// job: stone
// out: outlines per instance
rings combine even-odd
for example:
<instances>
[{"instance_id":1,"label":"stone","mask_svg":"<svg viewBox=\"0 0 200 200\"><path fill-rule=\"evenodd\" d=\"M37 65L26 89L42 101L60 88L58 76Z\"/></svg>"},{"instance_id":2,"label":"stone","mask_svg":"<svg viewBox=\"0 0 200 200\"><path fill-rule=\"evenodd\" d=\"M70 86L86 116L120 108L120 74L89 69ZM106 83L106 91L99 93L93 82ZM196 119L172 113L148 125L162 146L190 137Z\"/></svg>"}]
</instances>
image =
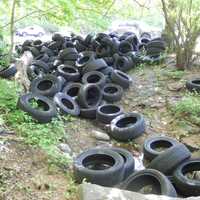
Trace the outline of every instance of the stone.
<instances>
[{"instance_id":1,"label":"stone","mask_svg":"<svg viewBox=\"0 0 200 200\"><path fill-rule=\"evenodd\" d=\"M105 133L99 131L93 130L92 132L94 137L98 140L109 141L110 139L109 135L108 135Z\"/></svg>"},{"instance_id":2,"label":"stone","mask_svg":"<svg viewBox=\"0 0 200 200\"><path fill-rule=\"evenodd\" d=\"M163 196L154 195L152 194L148 195L144 195L139 193L122 190L115 188L109 188L96 185L87 183L84 183L80 185L78 191L78 200L180 200L182 199L183 200L183 198L174 198ZM191 197L189 198L184 198L184 200L199 200L199 197Z\"/></svg>"},{"instance_id":3,"label":"stone","mask_svg":"<svg viewBox=\"0 0 200 200\"><path fill-rule=\"evenodd\" d=\"M62 143L61 142L58 146L58 147L61 151L65 153L70 154L72 153L72 151L68 144Z\"/></svg>"}]
</instances>

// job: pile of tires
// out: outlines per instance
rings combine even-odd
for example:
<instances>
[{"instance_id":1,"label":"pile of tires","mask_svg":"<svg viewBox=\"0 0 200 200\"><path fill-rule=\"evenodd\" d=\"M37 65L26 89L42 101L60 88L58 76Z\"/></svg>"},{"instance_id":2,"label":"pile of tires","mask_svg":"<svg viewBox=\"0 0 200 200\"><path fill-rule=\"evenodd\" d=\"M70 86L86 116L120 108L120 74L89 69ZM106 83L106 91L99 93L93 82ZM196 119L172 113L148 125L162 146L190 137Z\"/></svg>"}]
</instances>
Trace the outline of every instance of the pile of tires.
<instances>
[{"instance_id":1,"label":"pile of tires","mask_svg":"<svg viewBox=\"0 0 200 200\"><path fill-rule=\"evenodd\" d=\"M27 68L27 74L30 81L31 81L29 93L22 95L18 101L18 107L30 115L39 122L44 123L50 122L52 118L56 117L58 112L62 114L68 114L74 116L79 116L91 119L96 119L103 123L111 123L111 135L115 138L121 140L126 140L134 138L140 135L145 130L144 119L139 114L123 113L121 108L117 108L113 103L118 101L122 98L124 90L127 90L131 85L133 81L131 77L124 72L133 68L138 64L145 61L147 56L151 60L160 58L160 54L163 52L163 48L158 47L161 51L156 55L144 55L144 48L149 47L147 44L160 46L158 41L164 45L164 43L161 38L153 39L148 35L143 34L141 38L137 38L134 33L129 32L122 35L99 33L96 36L89 34L84 38L77 35L73 35L69 37L56 33L52 37L52 41L46 42L39 40L26 40L22 45L17 47L19 54L27 51L31 51L34 57L33 61ZM143 49L140 49L141 44L145 44ZM122 132L126 132L122 138ZM132 136L129 135L132 131ZM106 107L104 104L108 104Z\"/></svg>"},{"instance_id":2,"label":"pile of tires","mask_svg":"<svg viewBox=\"0 0 200 200\"><path fill-rule=\"evenodd\" d=\"M172 138L163 136L159 136L157 137L151 137L146 139L143 146L144 157L149 163L144 170L138 171L135 168L135 161L132 153L122 148L117 148L113 147L107 148L93 148L85 151L78 155L74 160L74 173L75 179L79 184L84 180L96 184L104 186L121 188L126 190L148 194L154 194L175 197L178 195L182 197L196 196L200 196L200 181L187 176L187 173L200 170L200 159L191 159L191 153L186 146ZM143 190L148 186L151 186L148 191Z\"/></svg>"}]
</instances>

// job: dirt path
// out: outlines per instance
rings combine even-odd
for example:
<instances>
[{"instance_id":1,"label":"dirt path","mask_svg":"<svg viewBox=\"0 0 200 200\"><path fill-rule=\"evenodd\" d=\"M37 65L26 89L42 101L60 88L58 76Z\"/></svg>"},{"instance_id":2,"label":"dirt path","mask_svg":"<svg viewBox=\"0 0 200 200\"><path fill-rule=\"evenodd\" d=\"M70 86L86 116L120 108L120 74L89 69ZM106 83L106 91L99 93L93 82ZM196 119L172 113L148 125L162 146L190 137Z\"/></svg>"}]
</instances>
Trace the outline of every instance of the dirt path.
<instances>
[{"instance_id":1,"label":"dirt path","mask_svg":"<svg viewBox=\"0 0 200 200\"><path fill-rule=\"evenodd\" d=\"M141 137L129 143L119 143L113 140L105 143L124 147L132 151L135 156L141 151L142 144L145 138L151 135L162 134L168 135L176 138L192 147L199 148L198 140L200 140L199 127L188 123L177 125L177 119L175 120L169 109L169 107L179 101L185 93L184 83L187 78L199 75L199 70L180 73L174 72L172 68L166 67L149 66L133 70L129 73L133 77L134 83L130 90L126 91L122 100L118 104L122 106L126 112L131 112L136 111L141 113L145 116L147 127L146 133ZM64 172L57 168L49 169L48 159L46 155L41 151L25 145L21 142L11 139L3 135L0 139L0 199L5 200L63 200L61 199L74 200L70 195L73 189L71 177ZM100 125L95 121L76 118L70 122L66 122L66 140L73 152L78 153L85 149L95 146L104 144L92 137L93 130L104 131Z\"/></svg>"}]
</instances>

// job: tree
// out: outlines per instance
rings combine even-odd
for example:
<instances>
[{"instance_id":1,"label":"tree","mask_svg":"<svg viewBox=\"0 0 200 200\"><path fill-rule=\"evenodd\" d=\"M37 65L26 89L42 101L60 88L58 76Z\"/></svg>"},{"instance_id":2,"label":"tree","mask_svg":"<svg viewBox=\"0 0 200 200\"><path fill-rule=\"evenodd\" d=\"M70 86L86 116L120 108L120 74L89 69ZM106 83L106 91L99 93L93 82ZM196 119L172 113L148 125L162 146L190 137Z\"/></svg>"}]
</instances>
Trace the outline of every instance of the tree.
<instances>
[{"instance_id":1,"label":"tree","mask_svg":"<svg viewBox=\"0 0 200 200\"><path fill-rule=\"evenodd\" d=\"M194 50L196 43L198 36L199 38L200 32L200 20L199 1L197 0L171 0L165 1L167 0L161 0L163 13L165 18L167 34L169 34L171 39L173 40L172 43L174 43L174 48L176 55L176 65L178 69L182 69L189 68L193 63L196 57Z\"/></svg>"}]
</instances>

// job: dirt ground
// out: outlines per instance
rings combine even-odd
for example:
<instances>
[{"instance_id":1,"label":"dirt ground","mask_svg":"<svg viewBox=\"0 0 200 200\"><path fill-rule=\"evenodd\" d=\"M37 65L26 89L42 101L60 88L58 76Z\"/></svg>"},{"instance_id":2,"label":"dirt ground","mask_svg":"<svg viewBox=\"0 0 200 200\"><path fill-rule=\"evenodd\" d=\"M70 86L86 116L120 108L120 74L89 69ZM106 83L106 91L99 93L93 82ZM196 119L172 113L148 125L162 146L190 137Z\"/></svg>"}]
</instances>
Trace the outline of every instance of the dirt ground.
<instances>
[{"instance_id":1,"label":"dirt ground","mask_svg":"<svg viewBox=\"0 0 200 200\"><path fill-rule=\"evenodd\" d=\"M66 123L66 140L73 152L78 153L85 149L99 145L110 145L122 146L130 150L134 156L138 156L142 149L142 145L145 138L151 135L169 135L188 145L192 150L196 150L198 155L200 136L199 132L200 128L192 124L177 125L177 121L171 113L169 109L169 105L173 105L182 98L186 91L184 86L185 82L188 78L198 76L200 70L198 69L184 72L183 78L170 75L169 74L173 69L173 67L167 66L145 66L133 70L129 73L133 78L134 82L130 89L126 91L122 100L117 103L123 107L126 112L131 112L136 111L142 113L146 119L147 129L145 134L141 137L129 143L119 143L113 140L109 142L101 142L92 137L94 129L105 133L107 129L95 121L77 118L70 122ZM2 135L0 138L0 200L65 200L73 200L73 198L69 197L71 188L72 181L68 173L58 168L49 169L47 156L40 150L25 145L15 136L10 136Z\"/></svg>"}]
</instances>

